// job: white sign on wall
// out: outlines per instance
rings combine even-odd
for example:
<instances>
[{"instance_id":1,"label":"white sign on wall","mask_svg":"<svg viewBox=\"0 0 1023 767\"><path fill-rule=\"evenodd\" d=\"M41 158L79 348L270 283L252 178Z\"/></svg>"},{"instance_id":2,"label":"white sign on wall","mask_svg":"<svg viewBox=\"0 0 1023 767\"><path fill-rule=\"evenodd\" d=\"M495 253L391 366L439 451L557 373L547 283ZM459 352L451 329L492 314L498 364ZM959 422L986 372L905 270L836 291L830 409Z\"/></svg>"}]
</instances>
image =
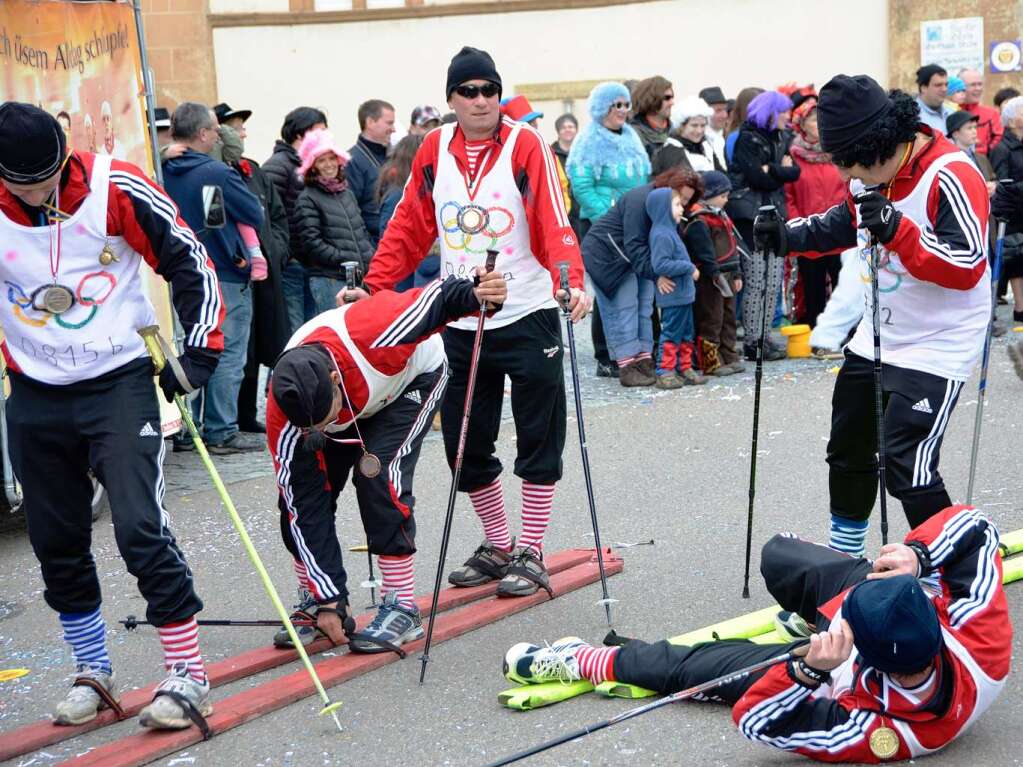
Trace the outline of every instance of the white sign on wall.
<instances>
[{"instance_id":1,"label":"white sign on wall","mask_svg":"<svg viewBox=\"0 0 1023 767\"><path fill-rule=\"evenodd\" d=\"M954 75L964 68L976 69L983 72L986 58L983 29L983 17L971 17L967 18L930 20L921 22L921 65L938 64Z\"/></svg>"}]
</instances>

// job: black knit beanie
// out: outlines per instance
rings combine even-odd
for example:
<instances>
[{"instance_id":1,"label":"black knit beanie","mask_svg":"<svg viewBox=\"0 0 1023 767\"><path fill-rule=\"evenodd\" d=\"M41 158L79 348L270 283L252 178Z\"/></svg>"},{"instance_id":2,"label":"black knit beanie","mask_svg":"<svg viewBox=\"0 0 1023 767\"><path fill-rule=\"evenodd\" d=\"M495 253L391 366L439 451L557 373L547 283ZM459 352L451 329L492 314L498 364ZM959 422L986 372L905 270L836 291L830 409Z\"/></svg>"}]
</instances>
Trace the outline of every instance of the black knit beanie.
<instances>
[{"instance_id":1,"label":"black knit beanie","mask_svg":"<svg viewBox=\"0 0 1023 767\"><path fill-rule=\"evenodd\" d=\"M42 182L54 176L61 169L66 153L66 138L63 130L57 120L47 112L31 104L16 102L6 102L0 108L0 177L14 184L26 185Z\"/></svg>"},{"instance_id":2,"label":"black knit beanie","mask_svg":"<svg viewBox=\"0 0 1023 767\"><path fill-rule=\"evenodd\" d=\"M283 353L278 359L274 367L271 382L271 391L275 401L290 423L298 428L306 428L323 421L329 414L337 386L329 379L333 368L328 357L328 352L320 345L310 344L295 347Z\"/></svg>"},{"instance_id":3,"label":"black knit beanie","mask_svg":"<svg viewBox=\"0 0 1023 767\"><path fill-rule=\"evenodd\" d=\"M889 673L911 673L923 670L938 654L942 645L942 633L934 605L923 591L918 580L909 574L887 578L864 581L853 588L843 601L842 616L848 621L854 637L854 644L867 665Z\"/></svg>"},{"instance_id":4,"label":"black knit beanie","mask_svg":"<svg viewBox=\"0 0 1023 767\"><path fill-rule=\"evenodd\" d=\"M487 52L466 45L454 56L449 65L447 75L446 95L449 99L453 91L460 85L470 80L480 79L492 82L502 88L502 82L492 58Z\"/></svg>"},{"instance_id":5,"label":"black knit beanie","mask_svg":"<svg viewBox=\"0 0 1023 767\"><path fill-rule=\"evenodd\" d=\"M822 149L826 152L833 153L842 151L870 132L874 123L887 114L892 109L892 101L878 83L866 75L849 76L840 74L834 77L821 89L818 100L818 126Z\"/></svg>"}]
</instances>

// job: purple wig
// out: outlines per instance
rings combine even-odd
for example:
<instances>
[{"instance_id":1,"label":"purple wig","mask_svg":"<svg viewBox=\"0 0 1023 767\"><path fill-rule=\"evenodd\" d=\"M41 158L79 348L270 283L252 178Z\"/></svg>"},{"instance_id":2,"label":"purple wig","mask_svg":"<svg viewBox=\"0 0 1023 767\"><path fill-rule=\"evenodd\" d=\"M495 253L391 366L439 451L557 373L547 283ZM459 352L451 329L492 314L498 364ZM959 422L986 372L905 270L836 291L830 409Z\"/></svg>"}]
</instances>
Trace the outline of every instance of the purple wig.
<instances>
[{"instance_id":1,"label":"purple wig","mask_svg":"<svg viewBox=\"0 0 1023 767\"><path fill-rule=\"evenodd\" d=\"M776 116L781 113L792 109L792 103L789 97L777 91L765 91L754 98L749 104L747 112L747 120L757 127L763 130L773 130L776 126Z\"/></svg>"}]
</instances>

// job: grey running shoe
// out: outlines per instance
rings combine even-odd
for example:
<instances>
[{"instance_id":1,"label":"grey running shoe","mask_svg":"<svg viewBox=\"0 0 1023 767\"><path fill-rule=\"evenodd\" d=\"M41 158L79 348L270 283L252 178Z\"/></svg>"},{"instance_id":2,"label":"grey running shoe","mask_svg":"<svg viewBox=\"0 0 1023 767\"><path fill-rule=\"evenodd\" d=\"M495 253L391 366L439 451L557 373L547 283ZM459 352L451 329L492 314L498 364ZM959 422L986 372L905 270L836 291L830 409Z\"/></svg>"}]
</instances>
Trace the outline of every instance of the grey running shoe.
<instances>
[{"instance_id":1,"label":"grey running shoe","mask_svg":"<svg viewBox=\"0 0 1023 767\"><path fill-rule=\"evenodd\" d=\"M549 583L549 577L547 569L543 561L542 553L531 547L523 547L519 546L512 551L512 560L508 568L507 573L498 586L497 597L513 597L528 596L534 594L539 588L543 588L553 599L553 593Z\"/></svg>"},{"instance_id":2,"label":"grey running shoe","mask_svg":"<svg viewBox=\"0 0 1023 767\"><path fill-rule=\"evenodd\" d=\"M656 388L661 389L668 390L681 388L685 385L685 381L674 373L663 374L656 377Z\"/></svg>"},{"instance_id":3,"label":"grey running shoe","mask_svg":"<svg viewBox=\"0 0 1023 767\"><path fill-rule=\"evenodd\" d=\"M139 719L141 726L156 729L185 729L194 723L203 728L196 719L197 714L200 721L212 714L213 708L209 700L210 687L208 677L202 685L191 677L186 663L182 662L174 665L169 676L158 685L154 694L153 701L140 712Z\"/></svg>"},{"instance_id":4,"label":"grey running shoe","mask_svg":"<svg viewBox=\"0 0 1023 767\"><path fill-rule=\"evenodd\" d=\"M385 598L373 620L363 631L349 635L349 647L353 652L371 654L391 651L396 652L401 645L422 638L425 634L419 609L415 605L411 606L398 602L396 593L392 591Z\"/></svg>"},{"instance_id":5,"label":"grey running shoe","mask_svg":"<svg viewBox=\"0 0 1023 767\"><path fill-rule=\"evenodd\" d=\"M299 603L290 617L294 625L295 630L302 645L306 647L317 639L327 636L316 627L316 617L315 613L316 601L307 589L301 588L298 590L299 596ZM283 626L274 634L273 643L275 647L286 649L294 648L291 638L286 628Z\"/></svg>"},{"instance_id":6,"label":"grey running shoe","mask_svg":"<svg viewBox=\"0 0 1023 767\"><path fill-rule=\"evenodd\" d=\"M471 587L502 579L505 575L512 558L510 553L502 551L494 546L489 540L484 540L471 557L459 568L451 572L448 577L448 582L457 587Z\"/></svg>"},{"instance_id":7,"label":"grey running shoe","mask_svg":"<svg viewBox=\"0 0 1023 767\"><path fill-rule=\"evenodd\" d=\"M96 688L102 688L115 703L119 701L115 689L114 675L83 664L79 666L70 689L64 699L56 705L54 720L57 725L79 725L93 720L101 709L111 706Z\"/></svg>"}]
</instances>

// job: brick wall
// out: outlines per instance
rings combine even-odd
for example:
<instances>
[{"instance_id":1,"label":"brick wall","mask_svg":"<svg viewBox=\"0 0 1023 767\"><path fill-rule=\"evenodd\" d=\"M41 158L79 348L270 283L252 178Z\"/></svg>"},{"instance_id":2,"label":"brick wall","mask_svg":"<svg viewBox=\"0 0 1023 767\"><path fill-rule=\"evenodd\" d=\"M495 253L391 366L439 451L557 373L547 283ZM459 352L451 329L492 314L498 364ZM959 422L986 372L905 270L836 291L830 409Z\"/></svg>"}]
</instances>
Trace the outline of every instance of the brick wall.
<instances>
[{"instance_id":1,"label":"brick wall","mask_svg":"<svg viewBox=\"0 0 1023 767\"><path fill-rule=\"evenodd\" d=\"M920 22L928 20L983 16L986 56L991 42L1014 39L1023 36L1023 0L889 0L889 87L900 87L912 93L916 92L914 73L921 66L920 55ZM1023 72L992 73L986 61L984 102L990 104L993 95L1001 88L1011 86L1023 91Z\"/></svg>"},{"instance_id":2,"label":"brick wall","mask_svg":"<svg viewBox=\"0 0 1023 767\"><path fill-rule=\"evenodd\" d=\"M215 67L211 30L208 23L208 0L142 0L143 22L150 63L154 75L157 104L172 110L182 101L196 101L212 105L217 102Z\"/></svg>"}]
</instances>

